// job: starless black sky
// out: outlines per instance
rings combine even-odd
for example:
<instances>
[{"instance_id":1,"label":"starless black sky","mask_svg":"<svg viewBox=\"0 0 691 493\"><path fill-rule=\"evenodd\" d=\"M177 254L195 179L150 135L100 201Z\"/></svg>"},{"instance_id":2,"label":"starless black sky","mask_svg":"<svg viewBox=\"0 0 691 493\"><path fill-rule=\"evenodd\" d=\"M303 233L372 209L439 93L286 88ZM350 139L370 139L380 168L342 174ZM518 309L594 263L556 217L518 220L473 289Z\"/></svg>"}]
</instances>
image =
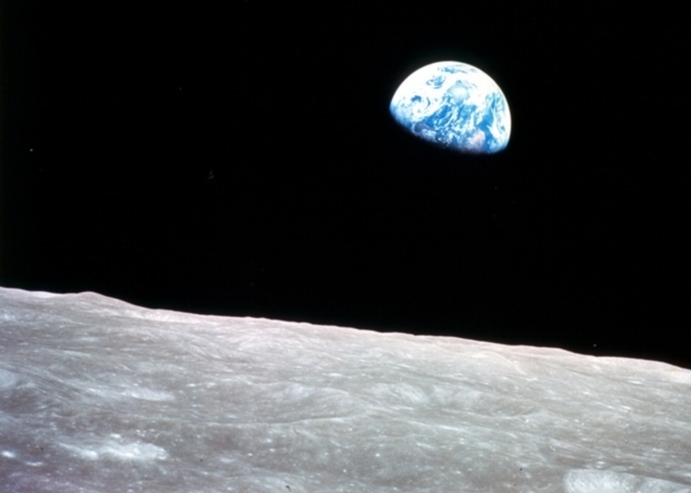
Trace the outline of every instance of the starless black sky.
<instances>
[{"instance_id":1,"label":"starless black sky","mask_svg":"<svg viewBox=\"0 0 691 493\"><path fill-rule=\"evenodd\" d=\"M231 315L249 315L427 334L446 334L500 342L558 346L585 353L655 358L691 366L686 350L691 317L689 213L691 209L688 134L689 101L684 13L654 1L620 8L597 3L431 2L406 7L399 2L287 2L279 7L257 0L218 2L139 2L130 6L99 2L5 5L2 15L1 284L60 292L91 290L146 306ZM514 123L508 150L495 156L464 156L435 149L401 131L389 116L388 103L398 84L413 70L440 59L473 63L493 77L507 95Z\"/></svg>"}]
</instances>

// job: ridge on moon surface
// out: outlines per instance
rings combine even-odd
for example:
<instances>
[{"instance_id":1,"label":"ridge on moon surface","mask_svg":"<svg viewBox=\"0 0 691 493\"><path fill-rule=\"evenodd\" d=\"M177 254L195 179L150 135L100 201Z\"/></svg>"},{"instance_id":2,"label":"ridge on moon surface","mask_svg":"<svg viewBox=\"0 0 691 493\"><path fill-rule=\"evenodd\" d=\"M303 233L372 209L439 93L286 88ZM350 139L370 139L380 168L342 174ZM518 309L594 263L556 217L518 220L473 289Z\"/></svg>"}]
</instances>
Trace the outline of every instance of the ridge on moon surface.
<instances>
[{"instance_id":1,"label":"ridge on moon surface","mask_svg":"<svg viewBox=\"0 0 691 493\"><path fill-rule=\"evenodd\" d=\"M553 348L511 346L457 338L388 333L262 319L198 315L143 308L93 293L64 295L0 288L0 490L15 493L45 493L121 491L174 493L191 492L438 492L691 493L691 371L663 363L634 359L584 356Z\"/></svg>"},{"instance_id":2,"label":"ridge on moon surface","mask_svg":"<svg viewBox=\"0 0 691 493\"><path fill-rule=\"evenodd\" d=\"M511 116L506 98L496 82L480 69L466 63L451 61L444 61L430 64L418 69L406 78L397 89L390 103L390 111L395 120L404 128L417 137L440 146L466 153L479 154L493 154L501 151L508 145L511 129Z\"/></svg>"}]
</instances>

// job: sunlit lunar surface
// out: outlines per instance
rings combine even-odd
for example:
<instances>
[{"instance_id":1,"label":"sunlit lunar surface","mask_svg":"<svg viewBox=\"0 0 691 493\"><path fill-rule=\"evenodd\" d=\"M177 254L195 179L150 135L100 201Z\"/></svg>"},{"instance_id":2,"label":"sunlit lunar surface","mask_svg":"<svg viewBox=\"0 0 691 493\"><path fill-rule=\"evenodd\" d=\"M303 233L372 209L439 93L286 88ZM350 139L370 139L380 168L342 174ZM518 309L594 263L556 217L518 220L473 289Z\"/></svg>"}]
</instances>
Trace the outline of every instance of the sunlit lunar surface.
<instances>
[{"instance_id":1,"label":"sunlit lunar surface","mask_svg":"<svg viewBox=\"0 0 691 493\"><path fill-rule=\"evenodd\" d=\"M62 295L0 288L0 491L16 493L169 492L329 492L444 492L691 493L691 371L652 361L584 356L556 349L501 345L453 338L412 336L260 319L204 316L141 308L93 293Z\"/></svg>"}]
</instances>

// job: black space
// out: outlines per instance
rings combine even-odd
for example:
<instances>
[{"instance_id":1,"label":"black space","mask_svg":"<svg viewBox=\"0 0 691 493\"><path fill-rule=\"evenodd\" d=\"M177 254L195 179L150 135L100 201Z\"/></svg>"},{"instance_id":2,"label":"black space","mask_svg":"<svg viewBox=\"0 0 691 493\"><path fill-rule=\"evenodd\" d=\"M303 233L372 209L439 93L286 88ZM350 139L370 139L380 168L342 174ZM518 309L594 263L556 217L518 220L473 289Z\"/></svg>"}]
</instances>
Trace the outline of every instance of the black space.
<instances>
[{"instance_id":1,"label":"black space","mask_svg":"<svg viewBox=\"0 0 691 493\"><path fill-rule=\"evenodd\" d=\"M470 2L283 2L281 8L260 0L213 2L142 1L129 6L103 2L27 2L3 2L0 50L2 129L0 201L0 285L58 292L95 291L140 305L203 313L274 318L426 334L445 334L504 343L555 346L583 353L658 359L691 368L689 337L691 318L689 96L687 15L681 3L639 2L624 9L600 3ZM436 149L398 129L388 112L389 98L407 75L424 64L447 59L471 63L491 75L507 95L513 120L510 146L497 156L468 156Z\"/></svg>"}]
</instances>

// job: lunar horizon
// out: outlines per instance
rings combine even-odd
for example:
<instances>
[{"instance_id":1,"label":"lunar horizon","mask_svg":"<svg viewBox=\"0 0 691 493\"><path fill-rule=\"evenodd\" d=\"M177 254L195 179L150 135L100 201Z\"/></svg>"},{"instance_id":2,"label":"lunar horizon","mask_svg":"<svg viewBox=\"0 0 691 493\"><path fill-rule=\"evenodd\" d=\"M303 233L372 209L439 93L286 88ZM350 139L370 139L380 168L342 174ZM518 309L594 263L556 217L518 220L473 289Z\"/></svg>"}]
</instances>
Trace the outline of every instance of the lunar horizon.
<instances>
[{"instance_id":1,"label":"lunar horizon","mask_svg":"<svg viewBox=\"0 0 691 493\"><path fill-rule=\"evenodd\" d=\"M264 319L212 316L142 308L91 292L61 295L0 287L0 484L13 493L116 492L347 492L536 491L578 493L691 493L691 372L662 362L580 355L554 348L513 346L449 337L417 336Z\"/></svg>"}]
</instances>

